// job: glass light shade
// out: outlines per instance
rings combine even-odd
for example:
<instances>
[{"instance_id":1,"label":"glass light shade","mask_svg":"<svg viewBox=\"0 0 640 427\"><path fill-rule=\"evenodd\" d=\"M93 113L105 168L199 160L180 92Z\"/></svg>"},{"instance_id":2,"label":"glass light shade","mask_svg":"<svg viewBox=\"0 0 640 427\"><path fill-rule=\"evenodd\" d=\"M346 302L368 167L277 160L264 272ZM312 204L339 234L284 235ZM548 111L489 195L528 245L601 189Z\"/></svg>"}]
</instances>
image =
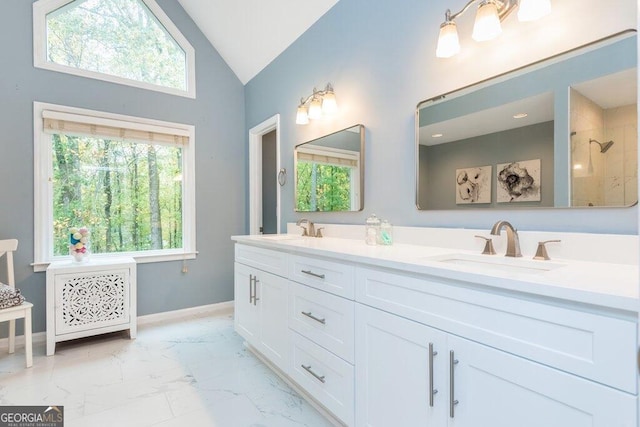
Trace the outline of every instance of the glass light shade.
<instances>
[{"instance_id":1,"label":"glass light shade","mask_svg":"<svg viewBox=\"0 0 640 427\"><path fill-rule=\"evenodd\" d=\"M502 32L496 4L492 1L487 1L480 4L476 16L472 36L475 41L487 41L496 38Z\"/></svg>"},{"instance_id":2,"label":"glass light shade","mask_svg":"<svg viewBox=\"0 0 640 427\"><path fill-rule=\"evenodd\" d=\"M550 0L520 0L519 4L518 17L519 21L525 22L528 21L534 21L543 17L547 15L551 12L551 4Z\"/></svg>"},{"instance_id":3,"label":"glass light shade","mask_svg":"<svg viewBox=\"0 0 640 427\"><path fill-rule=\"evenodd\" d=\"M335 95L333 91L329 90L323 97L322 104L322 112L325 114L335 114L337 111L337 104Z\"/></svg>"},{"instance_id":4,"label":"glass light shade","mask_svg":"<svg viewBox=\"0 0 640 427\"><path fill-rule=\"evenodd\" d=\"M308 118L313 119L319 119L322 115L322 104L320 99L314 96L310 103L308 113Z\"/></svg>"},{"instance_id":5,"label":"glass light shade","mask_svg":"<svg viewBox=\"0 0 640 427\"><path fill-rule=\"evenodd\" d=\"M457 54L460 50L459 38L455 22L451 21L448 21L441 24L440 29L436 52L436 56L440 58L448 58Z\"/></svg>"},{"instance_id":6,"label":"glass light shade","mask_svg":"<svg viewBox=\"0 0 640 427\"><path fill-rule=\"evenodd\" d=\"M309 123L309 119L306 108L304 105L300 105L297 110L296 120L296 124L300 125L304 125Z\"/></svg>"}]
</instances>

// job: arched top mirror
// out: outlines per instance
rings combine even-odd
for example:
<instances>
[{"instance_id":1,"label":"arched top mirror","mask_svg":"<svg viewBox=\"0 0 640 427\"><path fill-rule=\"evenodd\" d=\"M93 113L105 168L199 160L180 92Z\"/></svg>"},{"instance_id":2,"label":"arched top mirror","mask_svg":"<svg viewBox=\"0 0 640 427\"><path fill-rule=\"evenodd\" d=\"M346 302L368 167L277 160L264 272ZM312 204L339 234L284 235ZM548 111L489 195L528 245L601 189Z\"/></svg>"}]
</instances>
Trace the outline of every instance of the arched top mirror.
<instances>
[{"instance_id":1,"label":"arched top mirror","mask_svg":"<svg viewBox=\"0 0 640 427\"><path fill-rule=\"evenodd\" d=\"M503 209L522 207L618 207L634 205L638 200L637 177L637 65L636 30L630 30L608 38L457 91L424 101L418 105L416 116L416 205L422 210Z\"/></svg>"}]
</instances>

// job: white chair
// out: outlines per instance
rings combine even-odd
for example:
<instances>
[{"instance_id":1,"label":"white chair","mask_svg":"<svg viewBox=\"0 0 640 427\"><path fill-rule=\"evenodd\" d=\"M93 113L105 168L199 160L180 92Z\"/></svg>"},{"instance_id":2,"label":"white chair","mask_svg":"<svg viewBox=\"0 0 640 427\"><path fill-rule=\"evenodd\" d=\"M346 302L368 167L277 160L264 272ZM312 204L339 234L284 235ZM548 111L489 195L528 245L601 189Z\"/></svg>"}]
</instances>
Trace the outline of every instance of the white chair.
<instances>
[{"instance_id":1,"label":"white chair","mask_svg":"<svg viewBox=\"0 0 640 427\"><path fill-rule=\"evenodd\" d=\"M25 301L21 305L0 309L0 322L9 321L9 335L8 339L9 349L9 353L15 353L15 323L16 319L24 318L24 330L26 363L26 367L31 367L33 362L32 353L32 335L31 312L33 304ZM7 280L6 284L15 288L15 283L13 257L13 252L17 250L18 240L14 239L9 239L5 240L0 240L0 258L6 255L7 269Z\"/></svg>"}]
</instances>

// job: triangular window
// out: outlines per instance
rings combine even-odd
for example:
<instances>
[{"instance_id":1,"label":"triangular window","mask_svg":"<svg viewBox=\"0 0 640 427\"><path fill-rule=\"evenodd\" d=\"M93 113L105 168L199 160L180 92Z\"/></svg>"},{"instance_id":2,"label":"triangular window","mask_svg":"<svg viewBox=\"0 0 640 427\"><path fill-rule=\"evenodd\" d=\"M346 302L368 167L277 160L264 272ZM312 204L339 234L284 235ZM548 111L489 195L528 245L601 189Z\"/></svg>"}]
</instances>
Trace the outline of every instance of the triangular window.
<instances>
[{"instance_id":1,"label":"triangular window","mask_svg":"<svg viewBox=\"0 0 640 427\"><path fill-rule=\"evenodd\" d=\"M153 0L40 0L34 3L34 54L36 67L48 69L187 96L195 97L194 77L194 49Z\"/></svg>"}]
</instances>

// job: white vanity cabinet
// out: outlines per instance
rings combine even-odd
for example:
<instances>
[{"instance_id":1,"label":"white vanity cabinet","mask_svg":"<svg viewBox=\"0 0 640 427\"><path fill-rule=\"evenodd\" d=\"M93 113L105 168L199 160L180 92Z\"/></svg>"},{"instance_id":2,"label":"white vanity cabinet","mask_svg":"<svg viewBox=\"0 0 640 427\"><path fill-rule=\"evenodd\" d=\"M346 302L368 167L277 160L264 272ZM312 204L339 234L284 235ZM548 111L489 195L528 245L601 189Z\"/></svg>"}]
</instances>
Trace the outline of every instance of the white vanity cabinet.
<instances>
[{"instance_id":1,"label":"white vanity cabinet","mask_svg":"<svg viewBox=\"0 0 640 427\"><path fill-rule=\"evenodd\" d=\"M236 330L245 340L259 351L279 368L285 371L288 365L289 341L287 319L287 305L288 283L286 277L287 265L287 257L285 253L261 248L243 245L236 245L236 259L234 277L235 305L234 325Z\"/></svg>"},{"instance_id":2,"label":"white vanity cabinet","mask_svg":"<svg viewBox=\"0 0 640 427\"><path fill-rule=\"evenodd\" d=\"M529 275L499 276L404 261L417 250L409 245L380 248L363 247L365 243L322 239L273 243L251 243L259 237L237 238L235 273L235 325L237 331L309 397L346 426L514 427L630 427L638 425L638 360L637 313L633 296L601 302L599 288L590 283L595 294L586 296L578 283L544 283L549 279ZM622 270L616 287L634 282L629 268L604 265L605 271Z\"/></svg>"},{"instance_id":3,"label":"white vanity cabinet","mask_svg":"<svg viewBox=\"0 0 640 427\"><path fill-rule=\"evenodd\" d=\"M545 309L533 302L505 296L480 293L453 283L448 285L431 279L393 273L382 270L363 268L357 271L356 299L372 306L356 303L356 424L360 426L386 426L396 420L399 425L521 427L560 426L635 426L637 422L635 387L618 374L621 369L635 380L634 359L635 355L634 322L567 308L550 306ZM568 364L569 359L589 365L591 369L573 366L580 374L608 382L602 384L551 366ZM628 387L632 393L619 390Z\"/></svg>"},{"instance_id":4,"label":"white vanity cabinet","mask_svg":"<svg viewBox=\"0 0 640 427\"><path fill-rule=\"evenodd\" d=\"M289 326L291 330L292 351L289 374L293 380L304 388L306 392L331 412L342 422L350 426L354 425L354 295L355 265L316 257L291 255L290 262Z\"/></svg>"}]
</instances>

